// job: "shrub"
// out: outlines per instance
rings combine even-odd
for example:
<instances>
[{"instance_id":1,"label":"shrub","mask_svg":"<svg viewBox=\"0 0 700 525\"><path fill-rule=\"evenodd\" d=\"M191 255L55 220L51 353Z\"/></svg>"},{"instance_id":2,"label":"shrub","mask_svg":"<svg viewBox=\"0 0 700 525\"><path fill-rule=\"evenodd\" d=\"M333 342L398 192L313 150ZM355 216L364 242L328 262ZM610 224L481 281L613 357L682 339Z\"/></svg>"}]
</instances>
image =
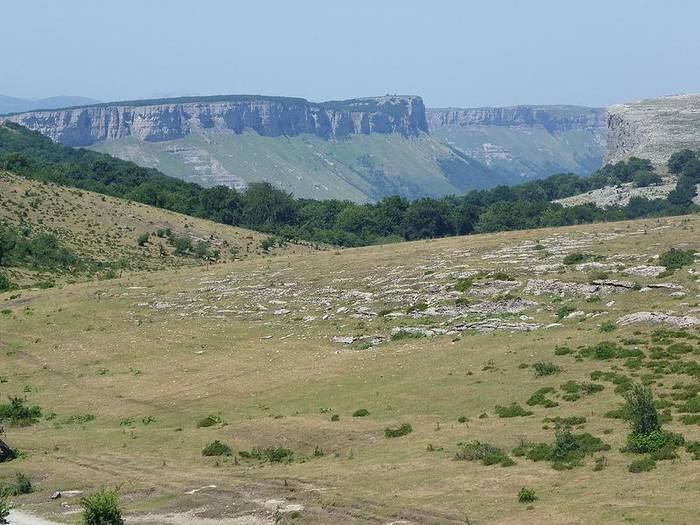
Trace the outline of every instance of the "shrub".
<instances>
[{"instance_id":1,"label":"shrub","mask_svg":"<svg viewBox=\"0 0 700 525\"><path fill-rule=\"evenodd\" d=\"M419 301L411 305L406 309L406 313L411 313L417 311L424 311L428 308L428 304L424 301Z\"/></svg>"},{"instance_id":2,"label":"shrub","mask_svg":"<svg viewBox=\"0 0 700 525\"><path fill-rule=\"evenodd\" d=\"M478 461L487 466L495 464L499 464L504 467L512 466L516 463L506 454L500 449L487 443L482 443L478 441L462 443L458 444L459 449L455 456L456 460Z\"/></svg>"},{"instance_id":3,"label":"shrub","mask_svg":"<svg viewBox=\"0 0 700 525\"><path fill-rule=\"evenodd\" d=\"M560 372L561 371L560 367L550 362L536 362L533 366L535 372L535 376L543 376L552 375Z\"/></svg>"},{"instance_id":4,"label":"shrub","mask_svg":"<svg viewBox=\"0 0 700 525\"><path fill-rule=\"evenodd\" d=\"M673 271L694 263L695 250L684 250L673 248L672 249L664 253L659 256L659 262L662 266L666 267L667 271Z\"/></svg>"},{"instance_id":5,"label":"shrub","mask_svg":"<svg viewBox=\"0 0 700 525\"><path fill-rule=\"evenodd\" d=\"M84 509L82 520L83 525L123 525L124 522L122 518L119 506L119 499L116 491L103 489L84 496L79 500Z\"/></svg>"},{"instance_id":6,"label":"shrub","mask_svg":"<svg viewBox=\"0 0 700 525\"><path fill-rule=\"evenodd\" d=\"M16 397L10 397L8 403L0 404L0 421L6 421L13 426L29 426L36 423L41 416L41 409L37 406L25 406L26 400Z\"/></svg>"},{"instance_id":7,"label":"shrub","mask_svg":"<svg viewBox=\"0 0 700 525\"><path fill-rule=\"evenodd\" d=\"M674 449L683 444L684 440L682 436L662 429L658 429L648 433L633 432L628 435L625 451L636 453L650 453L659 451L668 447L672 447Z\"/></svg>"},{"instance_id":8,"label":"shrub","mask_svg":"<svg viewBox=\"0 0 700 525\"><path fill-rule=\"evenodd\" d=\"M33 491L33 487L31 481L25 474L21 473L17 473L15 477L15 482L6 486L4 490L0 490L0 494L4 494L10 496L16 496L24 494L28 494Z\"/></svg>"},{"instance_id":9,"label":"shrub","mask_svg":"<svg viewBox=\"0 0 700 525\"><path fill-rule=\"evenodd\" d=\"M635 384L630 391L625 394L626 404L626 409L630 416L632 426L634 434L648 434L660 430L660 425L658 415L650 388L640 385Z\"/></svg>"},{"instance_id":10,"label":"shrub","mask_svg":"<svg viewBox=\"0 0 700 525\"><path fill-rule=\"evenodd\" d=\"M137 238L137 242L138 246L143 247L149 240L149 234L147 233L143 233Z\"/></svg>"},{"instance_id":11,"label":"shrub","mask_svg":"<svg viewBox=\"0 0 700 525\"><path fill-rule=\"evenodd\" d=\"M406 339L419 339L425 337L424 333L418 332L410 332L406 330L399 330L391 335L391 341L398 341Z\"/></svg>"},{"instance_id":12,"label":"shrub","mask_svg":"<svg viewBox=\"0 0 700 525\"><path fill-rule=\"evenodd\" d=\"M369 415L370 413L367 409L363 408L357 410L351 415L354 417L364 417Z\"/></svg>"},{"instance_id":13,"label":"shrub","mask_svg":"<svg viewBox=\"0 0 700 525\"><path fill-rule=\"evenodd\" d=\"M568 265L573 265L582 263L587 261L591 258L589 255L578 252L574 252L565 256L563 260L563 264Z\"/></svg>"},{"instance_id":14,"label":"shrub","mask_svg":"<svg viewBox=\"0 0 700 525\"><path fill-rule=\"evenodd\" d=\"M412 428L410 424L406 423L402 423L398 428L391 428L389 427L385 428L385 436L388 438L392 438L404 436L412 432Z\"/></svg>"},{"instance_id":15,"label":"shrub","mask_svg":"<svg viewBox=\"0 0 700 525\"><path fill-rule=\"evenodd\" d=\"M546 408L552 408L558 406L558 403L547 398L546 394L556 391L553 387L545 387L538 390L530 396L530 397L526 402L527 405L532 406L540 405Z\"/></svg>"},{"instance_id":16,"label":"shrub","mask_svg":"<svg viewBox=\"0 0 700 525\"><path fill-rule=\"evenodd\" d=\"M231 449L227 444L222 443L218 440L215 440L204 447L202 451L202 455L211 457L214 456L231 456Z\"/></svg>"},{"instance_id":17,"label":"shrub","mask_svg":"<svg viewBox=\"0 0 700 525\"><path fill-rule=\"evenodd\" d=\"M8 291L9 290L13 288L13 285L9 278L3 274L0 274L0 292Z\"/></svg>"},{"instance_id":18,"label":"shrub","mask_svg":"<svg viewBox=\"0 0 700 525\"><path fill-rule=\"evenodd\" d=\"M533 412L527 410L522 407L515 402L508 406L496 406L495 411L498 416L502 418L529 416L533 414Z\"/></svg>"},{"instance_id":19,"label":"shrub","mask_svg":"<svg viewBox=\"0 0 700 525\"><path fill-rule=\"evenodd\" d=\"M644 458L633 461L628 467L628 472L635 473L648 472L652 470L656 467L656 463L654 459L650 458Z\"/></svg>"},{"instance_id":20,"label":"shrub","mask_svg":"<svg viewBox=\"0 0 700 525\"><path fill-rule=\"evenodd\" d=\"M336 422L340 420L340 416L337 414L333 414L330 419L331 421Z\"/></svg>"},{"instance_id":21,"label":"shrub","mask_svg":"<svg viewBox=\"0 0 700 525\"><path fill-rule=\"evenodd\" d=\"M530 503L536 501L538 498L534 490L530 488L526 487L522 487L518 493L518 501L521 503Z\"/></svg>"},{"instance_id":22,"label":"shrub","mask_svg":"<svg viewBox=\"0 0 700 525\"><path fill-rule=\"evenodd\" d=\"M293 459L294 453L289 449L281 447L269 447L265 448L257 447L249 451L240 451L239 455L244 458L249 459L255 459L261 461L266 461L276 463L290 463Z\"/></svg>"},{"instance_id":23,"label":"shrub","mask_svg":"<svg viewBox=\"0 0 700 525\"><path fill-rule=\"evenodd\" d=\"M577 310L573 307L568 305L566 305L559 308L556 315L558 319L562 319L566 317Z\"/></svg>"}]
</instances>

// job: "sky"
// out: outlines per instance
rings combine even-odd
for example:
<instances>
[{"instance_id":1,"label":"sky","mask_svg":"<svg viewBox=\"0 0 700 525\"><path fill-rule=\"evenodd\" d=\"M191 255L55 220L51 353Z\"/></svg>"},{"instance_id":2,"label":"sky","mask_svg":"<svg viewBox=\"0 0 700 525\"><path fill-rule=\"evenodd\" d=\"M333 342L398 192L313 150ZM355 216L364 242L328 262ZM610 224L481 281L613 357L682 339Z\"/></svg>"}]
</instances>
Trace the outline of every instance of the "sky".
<instances>
[{"instance_id":1,"label":"sky","mask_svg":"<svg viewBox=\"0 0 700 525\"><path fill-rule=\"evenodd\" d=\"M87 96L105 101L187 95L250 94L296 96L318 101L395 93L422 95L428 107L465 107L528 104L572 104L603 106L669 94L700 91L700 1L694 0L428 0L253 0L2 0L2 51L0 55L0 94L25 98L40 98L59 95Z\"/></svg>"}]
</instances>

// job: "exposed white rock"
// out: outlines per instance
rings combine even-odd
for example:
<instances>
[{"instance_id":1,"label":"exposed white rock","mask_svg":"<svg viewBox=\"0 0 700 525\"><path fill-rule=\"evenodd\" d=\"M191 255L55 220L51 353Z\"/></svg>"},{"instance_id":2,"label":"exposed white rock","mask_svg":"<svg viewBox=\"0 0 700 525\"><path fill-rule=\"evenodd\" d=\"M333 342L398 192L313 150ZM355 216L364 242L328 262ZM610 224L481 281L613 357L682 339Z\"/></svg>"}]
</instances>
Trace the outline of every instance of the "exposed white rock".
<instances>
[{"instance_id":1,"label":"exposed white rock","mask_svg":"<svg viewBox=\"0 0 700 525\"><path fill-rule=\"evenodd\" d=\"M690 316L679 316L674 313L654 312L638 312L621 317L615 322L619 325L624 325L641 322L665 324L671 326L679 328L687 328L695 325L700 324L700 319Z\"/></svg>"}]
</instances>

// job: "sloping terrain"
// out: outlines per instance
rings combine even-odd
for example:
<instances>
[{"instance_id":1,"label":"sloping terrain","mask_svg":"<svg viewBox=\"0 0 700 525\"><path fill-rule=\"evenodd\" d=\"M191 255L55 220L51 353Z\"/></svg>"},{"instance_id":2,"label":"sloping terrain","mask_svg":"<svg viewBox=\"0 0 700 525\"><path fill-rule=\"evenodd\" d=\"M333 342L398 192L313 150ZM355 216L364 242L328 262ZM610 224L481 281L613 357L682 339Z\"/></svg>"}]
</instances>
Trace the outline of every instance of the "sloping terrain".
<instances>
[{"instance_id":1,"label":"sloping terrain","mask_svg":"<svg viewBox=\"0 0 700 525\"><path fill-rule=\"evenodd\" d=\"M605 162L612 163L634 156L651 160L655 164L665 163L674 152L687 148L695 150L700 146L700 94L684 94L672 96L662 97L613 106L608 109L608 135Z\"/></svg>"},{"instance_id":2,"label":"sloping terrain","mask_svg":"<svg viewBox=\"0 0 700 525\"><path fill-rule=\"evenodd\" d=\"M241 188L252 182L268 181L298 197L321 199L346 199L358 202L372 201L397 194L412 198L462 193L467 190L488 187L498 183L513 182L510 178L500 178L477 161L457 154L430 136L406 137L396 133L386 134L352 135L338 140L328 140L309 134L285 137L265 137L251 131L239 134L200 130L180 139L161 142L147 142L129 138L97 143L89 148L157 169L169 175L207 186L221 184Z\"/></svg>"},{"instance_id":3,"label":"sloping terrain","mask_svg":"<svg viewBox=\"0 0 700 525\"><path fill-rule=\"evenodd\" d=\"M36 493L13 498L18 505L61 521L76 522L77 500L68 496L49 502L51 492L119 485L124 509L131 523L250 523L569 523L694 523L698 514L698 461L697 384L700 351L699 262L685 252L676 271L665 271L658 256L671 248L699 249L700 216L694 216L473 236L274 258L129 276L109 282L73 284L61 290L24 291L18 299L0 293L0 347L4 355L0 396L19 395L42 409L42 416L29 427L7 427L6 441L26 455L2 466L1 479L22 471L35 482ZM627 467L643 455L623 451L630 425L618 416L624 392L639 381L652 387L667 430L682 433L689 445L669 452L649 472L631 473ZM544 458L545 444L569 437L567 455L585 441L587 449L573 460L554 462ZM535 491L536 501L520 504L517 493L525 486Z\"/></svg>"},{"instance_id":4,"label":"sloping terrain","mask_svg":"<svg viewBox=\"0 0 700 525\"><path fill-rule=\"evenodd\" d=\"M299 98L246 95L215 96L117 102L15 114L4 117L70 147L86 147L125 159L204 186L222 184L241 189L251 182L267 181L301 198L348 199L357 202L372 202L393 194L411 198L443 196L567 172L587 174L601 166L606 128L602 109L571 106L522 106L507 108L425 109L421 97L396 95L316 103Z\"/></svg>"},{"instance_id":5,"label":"sloping terrain","mask_svg":"<svg viewBox=\"0 0 700 525\"><path fill-rule=\"evenodd\" d=\"M604 109L573 106L518 106L507 108L465 108L427 109L431 135L483 163L500 176L508 176L517 181L530 178L541 178L558 173L573 173L586 175L601 167L605 147L606 127Z\"/></svg>"},{"instance_id":6,"label":"sloping terrain","mask_svg":"<svg viewBox=\"0 0 700 525\"><path fill-rule=\"evenodd\" d=\"M203 220L138 203L99 194L31 180L6 172L0 172L0 225L35 236L42 233L53 234L60 243L80 258L111 264L113 268L135 271L174 268L211 264L214 260L225 261L261 256L311 252L313 248L303 244L274 244L264 251L260 243L269 237L262 233ZM197 257L191 252L175 255L175 249L164 234L167 230L177 237L189 239L193 246L202 241L210 252L218 251L218 257ZM31 276L33 281L36 276L22 268L11 268L7 271L15 282L21 283ZM148 233L148 240L139 245L138 238ZM68 273L63 279L75 279L80 275Z\"/></svg>"}]
</instances>

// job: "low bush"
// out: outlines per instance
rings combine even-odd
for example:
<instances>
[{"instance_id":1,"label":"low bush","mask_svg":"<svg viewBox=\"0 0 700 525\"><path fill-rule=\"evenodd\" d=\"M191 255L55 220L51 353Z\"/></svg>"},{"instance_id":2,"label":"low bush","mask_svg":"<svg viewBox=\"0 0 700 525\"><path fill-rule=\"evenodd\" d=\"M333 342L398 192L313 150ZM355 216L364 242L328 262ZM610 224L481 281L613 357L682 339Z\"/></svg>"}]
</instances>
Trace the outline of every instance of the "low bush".
<instances>
[{"instance_id":1,"label":"low bush","mask_svg":"<svg viewBox=\"0 0 700 525\"><path fill-rule=\"evenodd\" d=\"M10 397L8 403L0 404L0 421L4 421L13 426L18 426L22 427L29 426L37 422L41 415L41 409L37 406L25 406L26 400L16 397Z\"/></svg>"},{"instance_id":2,"label":"low bush","mask_svg":"<svg viewBox=\"0 0 700 525\"><path fill-rule=\"evenodd\" d=\"M386 438L392 438L404 436L412 432L412 426L407 423L403 423L397 428L393 428L387 427L384 432Z\"/></svg>"},{"instance_id":3,"label":"low bush","mask_svg":"<svg viewBox=\"0 0 700 525\"><path fill-rule=\"evenodd\" d=\"M230 456L232 452L230 447L226 444L222 443L218 440L215 440L204 447L202 451L202 455L210 457L217 456Z\"/></svg>"},{"instance_id":4,"label":"low bush","mask_svg":"<svg viewBox=\"0 0 700 525\"><path fill-rule=\"evenodd\" d=\"M571 354L574 352L571 348L564 346L557 346L554 351L554 355L559 356Z\"/></svg>"},{"instance_id":5,"label":"low bush","mask_svg":"<svg viewBox=\"0 0 700 525\"><path fill-rule=\"evenodd\" d=\"M695 257L695 250L685 250L673 248L659 255L659 264L666 267L667 271L673 271L694 263Z\"/></svg>"},{"instance_id":6,"label":"low bush","mask_svg":"<svg viewBox=\"0 0 700 525\"><path fill-rule=\"evenodd\" d=\"M354 417L365 417L369 415L370 413L367 409L363 408L357 410L351 415Z\"/></svg>"},{"instance_id":7,"label":"low bush","mask_svg":"<svg viewBox=\"0 0 700 525\"><path fill-rule=\"evenodd\" d=\"M534 490L530 488L526 487L522 487L518 493L518 501L521 503L532 503L538 499Z\"/></svg>"},{"instance_id":8,"label":"low bush","mask_svg":"<svg viewBox=\"0 0 700 525\"><path fill-rule=\"evenodd\" d=\"M522 407L515 402L508 406L496 406L495 411L498 416L502 418L518 417L529 416L533 414L533 412L527 410Z\"/></svg>"},{"instance_id":9,"label":"low bush","mask_svg":"<svg viewBox=\"0 0 700 525\"><path fill-rule=\"evenodd\" d=\"M692 441L686 443L685 446L687 452L693 455L693 460L700 460L700 441Z\"/></svg>"},{"instance_id":10,"label":"low bush","mask_svg":"<svg viewBox=\"0 0 700 525\"><path fill-rule=\"evenodd\" d=\"M116 491L103 489L93 493L83 496L80 500L83 510L82 521L83 525L123 525L123 520L119 506L119 499Z\"/></svg>"},{"instance_id":11,"label":"low bush","mask_svg":"<svg viewBox=\"0 0 700 525\"><path fill-rule=\"evenodd\" d=\"M490 465L499 464L503 467L513 466L515 463L511 458L500 449L487 443L482 443L478 441L473 442L461 443L458 444L459 449L455 456L456 460L479 461L484 465Z\"/></svg>"},{"instance_id":12,"label":"low bush","mask_svg":"<svg viewBox=\"0 0 700 525\"><path fill-rule=\"evenodd\" d=\"M676 448L684 443L684 439L681 435L660 429L647 433L633 432L627 436L627 444L625 448L625 452L640 453L653 453L668 448Z\"/></svg>"},{"instance_id":13,"label":"low bush","mask_svg":"<svg viewBox=\"0 0 700 525\"><path fill-rule=\"evenodd\" d=\"M539 405L548 408L552 408L558 406L558 403L554 401L547 398L546 395L555 391L554 387L545 387L535 391L525 403L530 406L535 406Z\"/></svg>"},{"instance_id":14,"label":"low bush","mask_svg":"<svg viewBox=\"0 0 700 525\"><path fill-rule=\"evenodd\" d=\"M294 453L289 449L281 447L269 447L265 448L257 447L249 451L240 451L239 454L242 458L249 459L254 459L259 461L275 463L290 463L294 457Z\"/></svg>"},{"instance_id":15,"label":"low bush","mask_svg":"<svg viewBox=\"0 0 700 525\"><path fill-rule=\"evenodd\" d=\"M5 486L4 488L0 490L0 495L13 496L17 496L31 493L33 490L33 486L30 479L26 475L22 473L17 473L15 476L15 481Z\"/></svg>"},{"instance_id":16,"label":"low bush","mask_svg":"<svg viewBox=\"0 0 700 525\"><path fill-rule=\"evenodd\" d=\"M560 367L550 362L537 362L532 366L535 372L535 376L544 376L556 374L561 371Z\"/></svg>"},{"instance_id":17,"label":"low bush","mask_svg":"<svg viewBox=\"0 0 700 525\"><path fill-rule=\"evenodd\" d=\"M649 458L644 458L633 461L628 467L628 472L635 473L648 472L652 470L656 467L656 463L654 459L647 457Z\"/></svg>"}]
</instances>

